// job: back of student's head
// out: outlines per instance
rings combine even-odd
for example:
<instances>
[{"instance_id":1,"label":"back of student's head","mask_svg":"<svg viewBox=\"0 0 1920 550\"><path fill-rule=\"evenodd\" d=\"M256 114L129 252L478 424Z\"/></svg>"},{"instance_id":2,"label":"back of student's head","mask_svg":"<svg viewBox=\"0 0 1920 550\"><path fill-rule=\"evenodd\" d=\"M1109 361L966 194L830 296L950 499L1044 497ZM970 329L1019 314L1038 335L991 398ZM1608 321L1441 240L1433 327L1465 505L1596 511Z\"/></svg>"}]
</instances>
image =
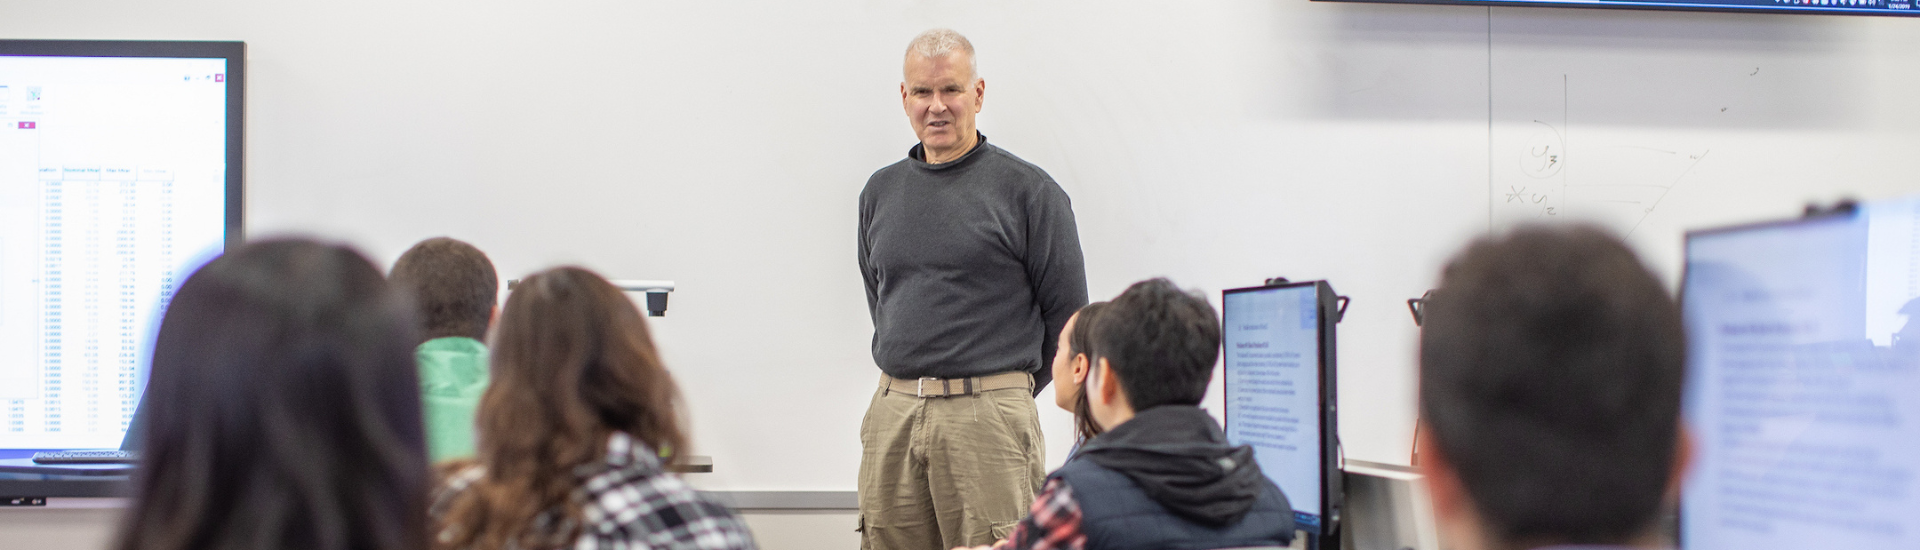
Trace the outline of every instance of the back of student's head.
<instances>
[{"instance_id":1,"label":"back of student's head","mask_svg":"<svg viewBox=\"0 0 1920 550\"><path fill-rule=\"evenodd\" d=\"M425 329L424 338L461 337L484 339L497 300L498 282L494 266L485 254L468 243L445 237L436 237L419 242L401 255L391 270L390 279L397 287L411 295Z\"/></svg>"},{"instance_id":2,"label":"back of student's head","mask_svg":"<svg viewBox=\"0 0 1920 550\"><path fill-rule=\"evenodd\" d=\"M643 317L624 293L590 270L561 266L526 277L509 295L493 336L490 385L483 397L478 415L477 463L486 471L451 507L443 522L454 528L441 543L448 548L542 548L571 543L580 524L581 503L575 497L579 480L573 468L596 461L606 452L608 436L621 431L657 450L676 455L687 448L678 416L678 389L658 356ZM570 521L555 523L537 519L547 511L562 510Z\"/></svg>"},{"instance_id":3,"label":"back of student's head","mask_svg":"<svg viewBox=\"0 0 1920 550\"><path fill-rule=\"evenodd\" d=\"M1157 278L1134 283L1094 318L1091 345L1096 364L1102 360L1119 375L1124 392L1133 410L1143 410L1161 405L1197 405L1203 399L1220 351L1221 329L1213 308L1204 298L1182 290L1166 279Z\"/></svg>"},{"instance_id":4,"label":"back of student's head","mask_svg":"<svg viewBox=\"0 0 1920 550\"><path fill-rule=\"evenodd\" d=\"M1587 227L1558 228L1538 226L1475 242L1447 266L1440 287L1426 304L1421 346L1420 393L1422 415L1432 431L1431 441L1457 476L1491 535L1512 542L1621 543L1647 531L1662 507L1675 459L1685 342L1678 308L1658 281L1623 243L1601 230Z\"/></svg>"},{"instance_id":5,"label":"back of student's head","mask_svg":"<svg viewBox=\"0 0 1920 550\"><path fill-rule=\"evenodd\" d=\"M135 499L125 518L117 546L124 550L187 550L261 548L331 550L417 550L425 548L428 471L413 357L414 321L376 267L351 249L303 240L274 240L249 244L204 266L183 283L166 310L153 351L150 380L144 397L142 462L135 478Z\"/></svg>"}]
</instances>

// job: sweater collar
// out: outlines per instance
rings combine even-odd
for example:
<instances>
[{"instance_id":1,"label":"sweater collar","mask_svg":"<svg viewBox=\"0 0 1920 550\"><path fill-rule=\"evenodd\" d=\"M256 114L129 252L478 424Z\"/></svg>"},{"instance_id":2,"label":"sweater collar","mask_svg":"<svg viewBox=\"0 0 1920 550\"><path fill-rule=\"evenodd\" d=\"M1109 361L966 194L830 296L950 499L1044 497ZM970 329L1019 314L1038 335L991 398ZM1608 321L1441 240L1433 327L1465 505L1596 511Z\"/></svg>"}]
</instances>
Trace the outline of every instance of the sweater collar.
<instances>
[{"instance_id":1,"label":"sweater collar","mask_svg":"<svg viewBox=\"0 0 1920 550\"><path fill-rule=\"evenodd\" d=\"M911 147L907 155L907 160L916 167L926 170L948 170L966 164L989 146L985 135L976 131L977 141L974 147L960 157L948 162L936 164L925 162L924 144L917 144Z\"/></svg>"}]
</instances>

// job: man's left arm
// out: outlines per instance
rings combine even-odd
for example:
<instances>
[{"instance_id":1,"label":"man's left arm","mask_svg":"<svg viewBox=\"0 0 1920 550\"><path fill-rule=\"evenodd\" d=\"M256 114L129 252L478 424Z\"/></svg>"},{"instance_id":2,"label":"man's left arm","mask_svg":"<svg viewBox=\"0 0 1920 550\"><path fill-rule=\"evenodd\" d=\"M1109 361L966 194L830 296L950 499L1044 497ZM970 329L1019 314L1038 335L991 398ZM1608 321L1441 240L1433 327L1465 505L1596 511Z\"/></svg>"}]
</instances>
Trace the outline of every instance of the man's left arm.
<instances>
[{"instance_id":1,"label":"man's left arm","mask_svg":"<svg viewBox=\"0 0 1920 550\"><path fill-rule=\"evenodd\" d=\"M1034 395L1038 395L1052 379L1050 364L1056 351L1059 334L1073 314L1089 302L1084 260L1070 199L1059 185L1048 178L1028 207L1028 235L1025 267L1046 328L1042 338L1041 368L1035 374Z\"/></svg>"}]
</instances>

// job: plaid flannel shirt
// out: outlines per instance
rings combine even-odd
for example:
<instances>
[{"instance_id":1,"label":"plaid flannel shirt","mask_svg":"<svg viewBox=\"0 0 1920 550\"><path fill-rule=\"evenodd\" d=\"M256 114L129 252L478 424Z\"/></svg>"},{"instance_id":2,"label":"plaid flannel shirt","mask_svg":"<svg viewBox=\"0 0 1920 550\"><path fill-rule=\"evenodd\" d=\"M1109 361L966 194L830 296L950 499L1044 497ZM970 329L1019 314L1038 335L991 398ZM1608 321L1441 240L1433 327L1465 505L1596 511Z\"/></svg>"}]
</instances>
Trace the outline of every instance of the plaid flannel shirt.
<instances>
[{"instance_id":1,"label":"plaid flannel shirt","mask_svg":"<svg viewBox=\"0 0 1920 550\"><path fill-rule=\"evenodd\" d=\"M678 477L665 471L655 451L624 433L616 432L608 440L608 452L602 461L575 468L583 483L575 494L583 502L582 519L584 526L572 549L577 550L628 550L651 549L693 550L754 550L756 546L747 526L731 509L698 493ZM485 473L477 465L450 476L435 506L434 515L439 518L451 501ZM546 524L550 515L535 523Z\"/></svg>"},{"instance_id":2,"label":"plaid flannel shirt","mask_svg":"<svg viewBox=\"0 0 1920 550\"><path fill-rule=\"evenodd\" d=\"M1045 486L1032 505L1029 516L1020 521L1009 536L994 546L993 550L1085 550L1086 536L1081 530L1082 513L1069 485L1060 479L1051 479Z\"/></svg>"}]
</instances>

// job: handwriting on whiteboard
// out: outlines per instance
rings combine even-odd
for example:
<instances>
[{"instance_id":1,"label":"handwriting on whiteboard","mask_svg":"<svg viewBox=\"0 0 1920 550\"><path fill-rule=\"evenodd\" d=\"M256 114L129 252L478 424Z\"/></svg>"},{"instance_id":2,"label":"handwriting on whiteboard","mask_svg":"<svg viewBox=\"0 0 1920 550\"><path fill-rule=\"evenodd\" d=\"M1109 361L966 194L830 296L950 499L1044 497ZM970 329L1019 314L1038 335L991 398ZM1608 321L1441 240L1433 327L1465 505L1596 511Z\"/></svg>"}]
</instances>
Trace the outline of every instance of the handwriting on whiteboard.
<instances>
[{"instance_id":1,"label":"handwriting on whiteboard","mask_svg":"<svg viewBox=\"0 0 1920 550\"><path fill-rule=\"evenodd\" d=\"M1564 163L1564 155L1565 143L1558 129L1549 124L1536 120L1535 124L1540 127L1527 139L1525 153L1519 157L1522 172L1531 177L1538 179L1550 178L1559 173Z\"/></svg>"},{"instance_id":2,"label":"handwriting on whiteboard","mask_svg":"<svg viewBox=\"0 0 1920 550\"><path fill-rule=\"evenodd\" d=\"M1533 205L1539 207L1538 216L1552 216L1557 215L1557 207L1545 204L1551 197L1549 193L1538 191L1530 192L1527 187L1521 187L1509 186L1509 191L1506 195L1506 204L1511 205L1517 204L1522 206Z\"/></svg>"}]
</instances>

